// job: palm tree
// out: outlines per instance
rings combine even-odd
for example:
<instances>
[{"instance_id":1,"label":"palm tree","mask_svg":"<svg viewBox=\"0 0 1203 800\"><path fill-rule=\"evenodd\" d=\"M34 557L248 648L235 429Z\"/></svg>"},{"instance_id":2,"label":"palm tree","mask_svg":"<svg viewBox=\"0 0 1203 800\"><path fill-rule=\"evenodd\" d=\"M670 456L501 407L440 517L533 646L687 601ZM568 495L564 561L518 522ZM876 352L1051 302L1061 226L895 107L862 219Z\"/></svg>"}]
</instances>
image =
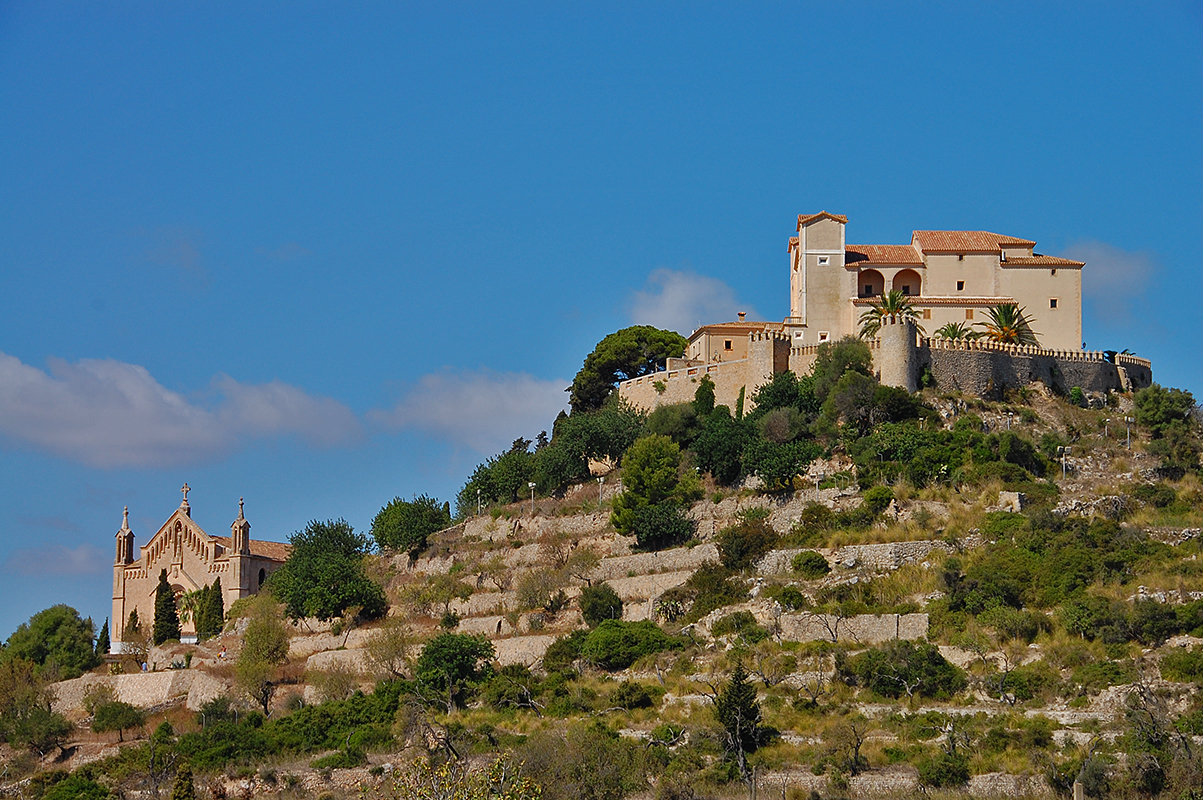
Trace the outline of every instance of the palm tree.
<instances>
[{"instance_id":1,"label":"palm tree","mask_svg":"<svg viewBox=\"0 0 1203 800\"><path fill-rule=\"evenodd\" d=\"M1031 329L1031 321L1028 317L1025 309L1013 303L992 306L986 310L990 320L976 324L983 328L981 335L990 340L998 343L1024 345L1038 345L1037 333Z\"/></svg>"},{"instance_id":2,"label":"palm tree","mask_svg":"<svg viewBox=\"0 0 1203 800\"><path fill-rule=\"evenodd\" d=\"M934 336L952 340L963 339L969 340L979 338L982 334L974 330L969 326L964 323L956 322L949 322L942 326L934 332Z\"/></svg>"},{"instance_id":3,"label":"palm tree","mask_svg":"<svg viewBox=\"0 0 1203 800\"><path fill-rule=\"evenodd\" d=\"M860 317L861 328L860 333L860 338L873 338L880 330L882 321L885 317L892 316L911 321L922 334L923 328L918 322L919 314L907 296L901 290L893 290L881 296L880 300L872 304Z\"/></svg>"}]
</instances>

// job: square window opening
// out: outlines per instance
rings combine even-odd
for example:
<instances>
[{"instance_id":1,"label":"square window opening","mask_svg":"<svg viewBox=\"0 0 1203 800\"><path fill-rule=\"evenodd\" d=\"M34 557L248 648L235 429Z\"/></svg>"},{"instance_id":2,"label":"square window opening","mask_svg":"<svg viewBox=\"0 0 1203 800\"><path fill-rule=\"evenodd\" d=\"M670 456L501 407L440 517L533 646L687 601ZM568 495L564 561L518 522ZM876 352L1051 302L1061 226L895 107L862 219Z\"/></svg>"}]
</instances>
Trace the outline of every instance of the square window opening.
<instances>
[{"instance_id":1,"label":"square window opening","mask_svg":"<svg viewBox=\"0 0 1203 800\"><path fill-rule=\"evenodd\" d=\"M830 256L818 256L818 266L825 266L829 265L830 261Z\"/></svg>"},{"instance_id":2,"label":"square window opening","mask_svg":"<svg viewBox=\"0 0 1203 800\"><path fill-rule=\"evenodd\" d=\"M905 283L902 287L902 293L907 296L911 295L911 289L910 285L905 285Z\"/></svg>"},{"instance_id":3,"label":"square window opening","mask_svg":"<svg viewBox=\"0 0 1203 800\"><path fill-rule=\"evenodd\" d=\"M965 286L965 282L963 281L957 281L956 287L958 292L959 291L963 291Z\"/></svg>"},{"instance_id":4,"label":"square window opening","mask_svg":"<svg viewBox=\"0 0 1203 800\"><path fill-rule=\"evenodd\" d=\"M1058 298L1050 298L1049 305L1050 309L1054 309L1058 308Z\"/></svg>"},{"instance_id":5,"label":"square window opening","mask_svg":"<svg viewBox=\"0 0 1203 800\"><path fill-rule=\"evenodd\" d=\"M725 340L724 345L724 350L728 351L732 351L732 340Z\"/></svg>"},{"instance_id":6,"label":"square window opening","mask_svg":"<svg viewBox=\"0 0 1203 800\"><path fill-rule=\"evenodd\" d=\"M819 341L824 342L828 341L829 337L829 332L821 331L819 334Z\"/></svg>"}]
</instances>

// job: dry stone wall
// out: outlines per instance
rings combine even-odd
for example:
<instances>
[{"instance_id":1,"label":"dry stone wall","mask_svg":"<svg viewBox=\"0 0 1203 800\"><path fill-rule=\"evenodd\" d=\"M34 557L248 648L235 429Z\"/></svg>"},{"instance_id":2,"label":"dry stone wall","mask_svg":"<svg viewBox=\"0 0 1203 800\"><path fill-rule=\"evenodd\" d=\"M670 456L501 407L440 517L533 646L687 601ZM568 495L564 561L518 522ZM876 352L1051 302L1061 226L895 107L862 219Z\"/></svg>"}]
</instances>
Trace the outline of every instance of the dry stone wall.
<instances>
[{"instance_id":1,"label":"dry stone wall","mask_svg":"<svg viewBox=\"0 0 1203 800\"><path fill-rule=\"evenodd\" d=\"M841 619L831 614L782 614L778 620L783 641L814 641L831 640L846 641L864 644L876 644L897 639L913 640L925 637L928 632L929 622L927 614L919 613L900 615L860 615Z\"/></svg>"}]
</instances>

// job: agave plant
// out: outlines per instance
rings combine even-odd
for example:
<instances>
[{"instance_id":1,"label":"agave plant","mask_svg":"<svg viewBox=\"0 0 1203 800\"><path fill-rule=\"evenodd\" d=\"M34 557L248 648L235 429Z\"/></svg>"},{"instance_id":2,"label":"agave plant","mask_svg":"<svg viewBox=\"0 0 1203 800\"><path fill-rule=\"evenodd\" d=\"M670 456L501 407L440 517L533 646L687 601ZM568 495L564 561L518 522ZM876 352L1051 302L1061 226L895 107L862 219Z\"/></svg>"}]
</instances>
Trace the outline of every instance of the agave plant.
<instances>
[{"instance_id":1,"label":"agave plant","mask_svg":"<svg viewBox=\"0 0 1203 800\"><path fill-rule=\"evenodd\" d=\"M872 338L879 332L884 318L890 316L899 317L913 322L919 331L923 333L923 327L918 323L919 314L907 296L901 290L894 290L885 294L860 316L860 338Z\"/></svg>"},{"instance_id":2,"label":"agave plant","mask_svg":"<svg viewBox=\"0 0 1203 800\"><path fill-rule=\"evenodd\" d=\"M989 340L1000 343L1023 345L1038 345L1037 333L1033 331L1025 309L1015 304L1001 304L987 309L990 320L976 324L983 328L981 335Z\"/></svg>"},{"instance_id":3,"label":"agave plant","mask_svg":"<svg viewBox=\"0 0 1203 800\"><path fill-rule=\"evenodd\" d=\"M949 322L942 326L934 332L934 335L946 339L974 339L979 338L982 334L964 323L956 322Z\"/></svg>"}]
</instances>

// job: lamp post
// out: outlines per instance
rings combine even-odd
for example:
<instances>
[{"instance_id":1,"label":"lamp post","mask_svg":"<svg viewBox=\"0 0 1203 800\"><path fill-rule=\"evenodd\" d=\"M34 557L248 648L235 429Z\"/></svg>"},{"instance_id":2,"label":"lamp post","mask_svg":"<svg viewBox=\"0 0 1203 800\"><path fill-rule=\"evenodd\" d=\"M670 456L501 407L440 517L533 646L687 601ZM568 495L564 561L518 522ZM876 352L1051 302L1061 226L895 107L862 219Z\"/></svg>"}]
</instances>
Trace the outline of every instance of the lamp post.
<instances>
[{"instance_id":1,"label":"lamp post","mask_svg":"<svg viewBox=\"0 0 1203 800\"><path fill-rule=\"evenodd\" d=\"M482 511L481 489L478 487L476 491L478 502L478 516L480 516Z\"/></svg>"},{"instance_id":2,"label":"lamp post","mask_svg":"<svg viewBox=\"0 0 1203 800\"><path fill-rule=\"evenodd\" d=\"M603 485L605 479L603 475L597 478L599 489L598 500L599 508L600 510L603 498Z\"/></svg>"},{"instance_id":3,"label":"lamp post","mask_svg":"<svg viewBox=\"0 0 1203 800\"><path fill-rule=\"evenodd\" d=\"M1071 446L1058 446L1057 450L1057 454L1061 461L1062 467L1062 477L1064 482L1066 475L1066 462L1071 450Z\"/></svg>"},{"instance_id":4,"label":"lamp post","mask_svg":"<svg viewBox=\"0 0 1203 800\"><path fill-rule=\"evenodd\" d=\"M528 487L531 493L531 515L533 518L535 511L535 490L536 482L528 482Z\"/></svg>"},{"instance_id":5,"label":"lamp post","mask_svg":"<svg viewBox=\"0 0 1203 800\"><path fill-rule=\"evenodd\" d=\"M1109 424L1111 420L1108 418L1104 418L1104 438L1109 438Z\"/></svg>"},{"instance_id":6,"label":"lamp post","mask_svg":"<svg viewBox=\"0 0 1203 800\"><path fill-rule=\"evenodd\" d=\"M1131 440L1130 427L1132 422L1134 421L1132 417L1125 416L1124 420L1126 424L1126 449L1131 450Z\"/></svg>"},{"instance_id":7,"label":"lamp post","mask_svg":"<svg viewBox=\"0 0 1203 800\"><path fill-rule=\"evenodd\" d=\"M1012 411L1007 411L1007 430L1011 430L1012 420L1014 415Z\"/></svg>"}]
</instances>

